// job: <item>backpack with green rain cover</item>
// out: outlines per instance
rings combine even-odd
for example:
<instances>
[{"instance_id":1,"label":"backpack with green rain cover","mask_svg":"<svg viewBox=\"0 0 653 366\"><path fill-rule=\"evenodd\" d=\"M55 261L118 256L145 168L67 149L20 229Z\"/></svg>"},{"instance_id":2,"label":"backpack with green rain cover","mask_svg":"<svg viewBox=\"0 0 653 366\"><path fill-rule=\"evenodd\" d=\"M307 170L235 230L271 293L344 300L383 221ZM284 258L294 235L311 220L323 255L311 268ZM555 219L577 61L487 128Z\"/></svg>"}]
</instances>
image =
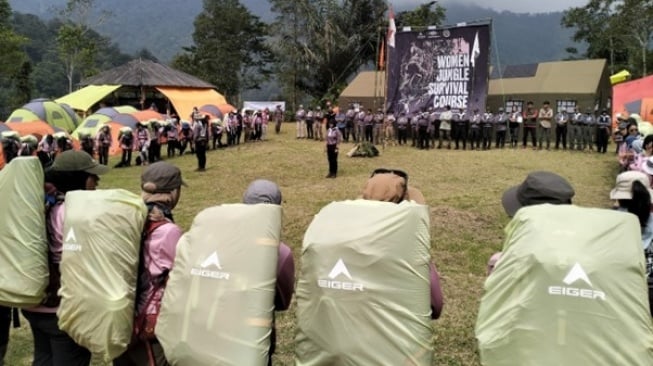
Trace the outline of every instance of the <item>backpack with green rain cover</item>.
<instances>
[{"instance_id":1,"label":"backpack with green rain cover","mask_svg":"<svg viewBox=\"0 0 653 366\"><path fill-rule=\"evenodd\" d=\"M48 250L45 215L44 173L40 161L35 157L16 157L0 171L0 193L3 208L0 212L0 278L0 305L11 307L18 307L29 308L40 304L44 298L49 279Z\"/></svg>"},{"instance_id":2,"label":"backpack with green rain cover","mask_svg":"<svg viewBox=\"0 0 653 366\"><path fill-rule=\"evenodd\" d=\"M183 235L178 244L175 260L164 294L155 333L165 352L166 359L173 365L187 366L206 365L267 366L273 313L282 213L281 206L269 204L226 204L202 210L194 219L190 231Z\"/></svg>"},{"instance_id":3,"label":"backpack with green rain cover","mask_svg":"<svg viewBox=\"0 0 653 366\"><path fill-rule=\"evenodd\" d=\"M427 206L405 201L399 204L365 200L331 202L317 214L306 231L302 245L301 272L296 290L297 306L296 365L431 365L433 356L430 290L430 257L429 211Z\"/></svg>"},{"instance_id":4,"label":"backpack with green rain cover","mask_svg":"<svg viewBox=\"0 0 653 366\"><path fill-rule=\"evenodd\" d=\"M638 366L653 365L653 328L648 309L647 285L639 222L635 215L606 209L585 208L569 205L553 205L543 204L521 208L507 226L502 256L485 283L485 293L482 299L476 325L476 331L482 364L490 366L517 365L621 365Z\"/></svg>"},{"instance_id":5,"label":"backpack with green rain cover","mask_svg":"<svg viewBox=\"0 0 653 366\"><path fill-rule=\"evenodd\" d=\"M59 319L58 326L77 343L108 362L123 354L132 339L139 256L143 228L147 218L147 208L140 196L122 189L89 191L71 191L66 194L63 239L63 254L60 266L61 276L61 303L57 313Z\"/></svg>"}]
</instances>

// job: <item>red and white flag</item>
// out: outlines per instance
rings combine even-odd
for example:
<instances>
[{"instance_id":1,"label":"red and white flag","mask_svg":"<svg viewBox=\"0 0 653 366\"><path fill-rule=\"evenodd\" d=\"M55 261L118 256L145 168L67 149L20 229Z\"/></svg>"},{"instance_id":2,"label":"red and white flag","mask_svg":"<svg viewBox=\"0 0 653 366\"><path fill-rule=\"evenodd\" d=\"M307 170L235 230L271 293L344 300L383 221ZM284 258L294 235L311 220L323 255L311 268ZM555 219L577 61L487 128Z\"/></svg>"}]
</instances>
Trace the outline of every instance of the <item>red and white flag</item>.
<instances>
[{"instance_id":1,"label":"red and white flag","mask_svg":"<svg viewBox=\"0 0 653 366\"><path fill-rule=\"evenodd\" d=\"M389 13L389 22L387 34L387 43L389 47L395 48L395 36L396 32L395 17L393 9L391 5L390 4Z\"/></svg>"}]
</instances>

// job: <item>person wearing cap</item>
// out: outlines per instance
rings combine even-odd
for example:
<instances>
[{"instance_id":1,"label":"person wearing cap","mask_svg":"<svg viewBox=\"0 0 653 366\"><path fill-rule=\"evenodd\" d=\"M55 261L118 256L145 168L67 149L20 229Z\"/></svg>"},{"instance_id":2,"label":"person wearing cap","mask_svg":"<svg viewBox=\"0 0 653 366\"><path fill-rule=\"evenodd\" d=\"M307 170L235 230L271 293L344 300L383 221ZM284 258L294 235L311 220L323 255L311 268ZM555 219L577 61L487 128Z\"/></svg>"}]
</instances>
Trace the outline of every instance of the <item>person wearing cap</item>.
<instances>
[{"instance_id":1,"label":"person wearing cap","mask_svg":"<svg viewBox=\"0 0 653 366\"><path fill-rule=\"evenodd\" d=\"M292 251L286 243L280 242L278 253L277 273L274 302L274 307L275 311L284 311L289 308L294 291L295 277L295 266ZM252 182L246 190L243 196L243 203L248 204L268 204L281 205L282 201L282 194L277 184L268 180L259 179ZM272 365L271 360L276 347L276 334L274 315L271 328L270 345L268 356L268 365Z\"/></svg>"},{"instance_id":2,"label":"person wearing cap","mask_svg":"<svg viewBox=\"0 0 653 366\"><path fill-rule=\"evenodd\" d=\"M172 269L175 259L177 244L182 235L182 229L175 224L172 212L179 201L181 191L181 187L185 185L178 167L162 161L151 164L141 173L141 195L148 209L148 214L143 235L142 260L140 264L136 298L136 308L134 326L139 331L147 327L146 320L150 321L155 320L158 315L164 293L168 275ZM163 349L157 340L144 341L139 337L130 346L127 351L114 360L113 366L152 365L167 365Z\"/></svg>"},{"instance_id":3,"label":"person wearing cap","mask_svg":"<svg viewBox=\"0 0 653 366\"><path fill-rule=\"evenodd\" d=\"M374 117L374 113L373 115L372 109L368 108L364 118L364 141L372 143L374 142L373 139Z\"/></svg>"},{"instance_id":4,"label":"person wearing cap","mask_svg":"<svg viewBox=\"0 0 653 366\"><path fill-rule=\"evenodd\" d=\"M539 123L538 124L539 129L538 136L539 136L538 143L538 147L541 151L543 147L543 140L546 140L546 149L549 150L550 148L550 134L552 123L553 115L553 111L548 101L544 101L543 106L539 111L538 116Z\"/></svg>"},{"instance_id":5,"label":"person wearing cap","mask_svg":"<svg viewBox=\"0 0 653 366\"><path fill-rule=\"evenodd\" d=\"M355 128L355 122L356 112L353 105L354 104L350 104L348 109L345 114L345 132L343 138L345 142L349 142L350 135L353 141L356 141L355 135L356 137Z\"/></svg>"},{"instance_id":6,"label":"person wearing cap","mask_svg":"<svg viewBox=\"0 0 653 366\"><path fill-rule=\"evenodd\" d=\"M563 151L567 149L567 128L569 120L569 116L566 109L561 108L555 116L556 126L555 132L556 136L555 149L558 150L562 144Z\"/></svg>"},{"instance_id":7,"label":"person wearing cap","mask_svg":"<svg viewBox=\"0 0 653 366\"><path fill-rule=\"evenodd\" d=\"M600 115L597 120L597 152L605 154L607 151L608 142L612 123L610 116L608 114L606 109L603 109Z\"/></svg>"},{"instance_id":8,"label":"person wearing cap","mask_svg":"<svg viewBox=\"0 0 653 366\"><path fill-rule=\"evenodd\" d=\"M403 201L413 201L422 205L427 205L422 192L408 184L408 175L404 172L400 170L380 168L375 170L367 181L362 192L361 198L368 200L373 200L385 202L391 202L399 204ZM433 261L430 266L431 308L431 319L438 319L442 312L443 304L443 296L440 284L439 274Z\"/></svg>"},{"instance_id":9,"label":"person wearing cap","mask_svg":"<svg viewBox=\"0 0 653 366\"><path fill-rule=\"evenodd\" d=\"M514 217L518 210L523 207L541 204L572 204L572 199L575 194L574 190L570 183L564 178L554 173L546 171L537 171L529 173L523 182L504 191L501 202L506 213L510 218ZM488 275L491 274L501 257L501 252L493 254L488 262L487 269Z\"/></svg>"},{"instance_id":10,"label":"person wearing cap","mask_svg":"<svg viewBox=\"0 0 653 366\"><path fill-rule=\"evenodd\" d=\"M610 192L610 199L615 201L615 209L621 211L631 213L638 217L641 229L642 241L643 250L646 250L650 245L653 238L653 215L651 215L651 197L653 197L653 192L650 187L650 181L648 176L642 172L638 171L628 171L619 174L616 178L616 182L615 186Z\"/></svg>"},{"instance_id":11,"label":"person wearing cap","mask_svg":"<svg viewBox=\"0 0 653 366\"><path fill-rule=\"evenodd\" d=\"M296 137L297 139L301 139L306 138L306 111L304 110L303 105L299 105L299 107L295 114L296 122Z\"/></svg>"},{"instance_id":12,"label":"person wearing cap","mask_svg":"<svg viewBox=\"0 0 653 366\"><path fill-rule=\"evenodd\" d=\"M384 118L385 118L384 114L381 108L378 108L376 113L374 114L373 121L373 142L376 146L377 145L381 144Z\"/></svg>"},{"instance_id":13,"label":"person wearing cap","mask_svg":"<svg viewBox=\"0 0 653 366\"><path fill-rule=\"evenodd\" d=\"M356 130L355 137L354 141L357 143L363 142L364 140L365 128L365 118L366 114L362 104L360 105L357 110L356 117L355 115Z\"/></svg>"},{"instance_id":14,"label":"person wearing cap","mask_svg":"<svg viewBox=\"0 0 653 366\"><path fill-rule=\"evenodd\" d=\"M539 114L538 109L534 107L533 102L529 101L527 104L526 110L523 113L523 125L522 148L526 149L527 145L528 138L529 134L531 138L532 147L535 151L537 148L537 121Z\"/></svg>"},{"instance_id":15,"label":"person wearing cap","mask_svg":"<svg viewBox=\"0 0 653 366\"><path fill-rule=\"evenodd\" d=\"M494 117L494 122L495 126L496 134L495 148L499 148L504 149L505 147L506 135L508 124L509 116L504 112L504 108L500 107L497 114Z\"/></svg>"},{"instance_id":16,"label":"person wearing cap","mask_svg":"<svg viewBox=\"0 0 653 366\"><path fill-rule=\"evenodd\" d=\"M45 171L46 224L48 235L48 253L50 273L50 279L46 291L46 296L39 307L22 310L23 316L29 321L34 343L33 365L53 365L57 366L74 365L89 365L91 358L90 351L79 345L67 334L59 329L57 313L60 299L57 293L60 286L60 277L59 266L63 251L65 207L64 203L66 193L79 190L95 190L100 180L99 176L108 172L109 168L105 165L101 165L84 151L68 150L58 155L50 167Z\"/></svg>"},{"instance_id":17,"label":"person wearing cap","mask_svg":"<svg viewBox=\"0 0 653 366\"><path fill-rule=\"evenodd\" d=\"M306 121L305 119L307 132L306 138L309 139L314 139L314 133L313 129L314 121L314 116L315 112L313 110L312 106L309 106L308 111L306 115Z\"/></svg>"}]
</instances>

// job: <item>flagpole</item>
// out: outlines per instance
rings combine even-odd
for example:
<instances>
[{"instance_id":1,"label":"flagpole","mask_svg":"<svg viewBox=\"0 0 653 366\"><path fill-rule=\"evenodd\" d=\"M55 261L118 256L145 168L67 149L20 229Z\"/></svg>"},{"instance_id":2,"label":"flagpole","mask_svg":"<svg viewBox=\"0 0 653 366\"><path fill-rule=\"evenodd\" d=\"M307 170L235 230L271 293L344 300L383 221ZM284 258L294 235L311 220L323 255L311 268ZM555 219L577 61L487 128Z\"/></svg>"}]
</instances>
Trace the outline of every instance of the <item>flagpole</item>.
<instances>
[{"instance_id":1,"label":"flagpole","mask_svg":"<svg viewBox=\"0 0 653 366\"><path fill-rule=\"evenodd\" d=\"M386 47L385 58L384 83L383 87L384 93L383 100L383 113L386 114L388 109L388 103L389 85L388 80L390 64L389 64L391 48L392 50L395 46L394 37L395 37L396 29L394 17L394 12L392 4L388 3L389 14L388 15L389 20L388 29L386 32ZM392 37L392 40L389 38Z\"/></svg>"},{"instance_id":2,"label":"flagpole","mask_svg":"<svg viewBox=\"0 0 653 366\"><path fill-rule=\"evenodd\" d=\"M374 91L373 108L375 112L378 107L377 104L378 97L377 92L378 94L378 77L379 63L380 65L379 58L379 46L381 38L381 32L380 28L381 27L377 28L377 35L376 50L375 61L376 63L374 71L375 72L374 77Z\"/></svg>"}]
</instances>

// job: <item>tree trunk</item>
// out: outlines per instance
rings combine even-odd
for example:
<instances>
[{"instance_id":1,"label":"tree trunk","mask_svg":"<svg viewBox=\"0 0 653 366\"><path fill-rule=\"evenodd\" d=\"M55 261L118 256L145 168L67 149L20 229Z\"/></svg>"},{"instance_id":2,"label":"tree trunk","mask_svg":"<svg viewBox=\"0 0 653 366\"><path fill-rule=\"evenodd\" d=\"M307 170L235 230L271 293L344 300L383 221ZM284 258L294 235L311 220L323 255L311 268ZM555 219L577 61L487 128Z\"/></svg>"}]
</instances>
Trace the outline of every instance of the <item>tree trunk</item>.
<instances>
[{"instance_id":1,"label":"tree trunk","mask_svg":"<svg viewBox=\"0 0 653 366\"><path fill-rule=\"evenodd\" d=\"M643 77L647 76L647 45L645 44L643 44L642 49L642 75Z\"/></svg>"}]
</instances>

